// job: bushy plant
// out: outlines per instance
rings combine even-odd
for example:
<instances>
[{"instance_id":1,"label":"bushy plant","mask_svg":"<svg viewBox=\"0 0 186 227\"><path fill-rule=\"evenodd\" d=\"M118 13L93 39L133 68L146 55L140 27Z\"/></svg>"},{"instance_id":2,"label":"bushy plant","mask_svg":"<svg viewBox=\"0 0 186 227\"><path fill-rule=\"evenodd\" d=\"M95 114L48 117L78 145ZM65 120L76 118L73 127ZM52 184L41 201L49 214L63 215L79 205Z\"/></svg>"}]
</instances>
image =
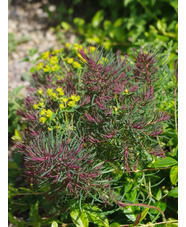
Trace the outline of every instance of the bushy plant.
<instances>
[{"instance_id":1,"label":"bushy plant","mask_svg":"<svg viewBox=\"0 0 186 227\"><path fill-rule=\"evenodd\" d=\"M164 123L170 116L156 107L156 94L161 88L158 78L163 73L166 81L167 71L162 59L158 57L158 53L148 49L135 50L133 59L127 55L115 54L110 51L105 52L102 48L89 47L83 49L81 45L66 44L66 49L56 50L42 54L32 76L33 80L29 89L29 94L25 100L25 111L19 110L18 114L22 116L27 123L27 128L22 134L22 142L17 143L17 148L24 156L27 181L33 185L36 191L43 192L47 199L52 201L51 205L57 200L65 210L70 208L72 220L76 223L78 215L89 217L86 204L92 204L88 209L93 209L93 204L104 204L115 210L117 205L122 209L129 203L124 203L131 198L126 196L126 187L123 196L119 188L122 187L118 180L118 176L122 177L123 174L129 174L134 170L144 168L152 161L154 156L165 157L165 150L156 138L161 135ZM89 218L89 223L93 219ZM77 203L79 207L77 212ZM149 206L144 204L140 206Z\"/></svg>"}]
</instances>

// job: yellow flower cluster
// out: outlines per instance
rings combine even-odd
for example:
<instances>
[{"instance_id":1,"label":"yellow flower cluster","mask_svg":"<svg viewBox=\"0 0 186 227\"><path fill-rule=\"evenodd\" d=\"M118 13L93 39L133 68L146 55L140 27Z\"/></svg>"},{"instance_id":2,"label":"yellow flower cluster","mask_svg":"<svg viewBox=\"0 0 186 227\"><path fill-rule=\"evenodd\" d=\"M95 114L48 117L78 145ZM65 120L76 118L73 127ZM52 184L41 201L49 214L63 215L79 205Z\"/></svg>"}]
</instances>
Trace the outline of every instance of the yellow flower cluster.
<instances>
[{"instance_id":1,"label":"yellow flower cluster","mask_svg":"<svg viewBox=\"0 0 186 227\"><path fill-rule=\"evenodd\" d=\"M73 58L68 58L67 61L67 63L71 64L73 62Z\"/></svg>"},{"instance_id":2,"label":"yellow flower cluster","mask_svg":"<svg viewBox=\"0 0 186 227\"><path fill-rule=\"evenodd\" d=\"M43 103L43 98L38 104L34 104L33 106L33 110L34 108L35 110L41 108L45 106L44 101Z\"/></svg>"},{"instance_id":3,"label":"yellow flower cluster","mask_svg":"<svg viewBox=\"0 0 186 227\"><path fill-rule=\"evenodd\" d=\"M36 68L38 71L42 69L44 65L43 61L42 63L41 61L36 67Z\"/></svg>"},{"instance_id":4,"label":"yellow flower cluster","mask_svg":"<svg viewBox=\"0 0 186 227\"><path fill-rule=\"evenodd\" d=\"M51 71L55 72L59 70L60 66L59 68L59 65L55 64L57 65L55 65L51 67Z\"/></svg>"},{"instance_id":5,"label":"yellow flower cluster","mask_svg":"<svg viewBox=\"0 0 186 227\"><path fill-rule=\"evenodd\" d=\"M63 97L61 98L60 101L61 102L59 106L61 110L62 109L63 109L67 107L67 106L74 107L76 105L76 101L77 103L80 99L80 96L78 95L79 96L73 95L69 96L71 97L65 97L67 98ZM68 103L67 105L67 101L69 101Z\"/></svg>"},{"instance_id":6,"label":"yellow flower cluster","mask_svg":"<svg viewBox=\"0 0 186 227\"><path fill-rule=\"evenodd\" d=\"M43 53L42 54L42 58L43 60L47 60L49 57L50 52L48 51Z\"/></svg>"},{"instance_id":7,"label":"yellow flower cluster","mask_svg":"<svg viewBox=\"0 0 186 227\"><path fill-rule=\"evenodd\" d=\"M48 119L53 115L53 113L50 109L46 110L47 109L42 109L40 113L41 117L42 116L39 120L41 123L45 123L47 120Z\"/></svg>"},{"instance_id":8,"label":"yellow flower cluster","mask_svg":"<svg viewBox=\"0 0 186 227\"><path fill-rule=\"evenodd\" d=\"M54 99L58 99L65 94L64 93L64 92L62 88L61 87L57 87L59 88L56 88L57 94L55 91L54 92L52 88L47 90L48 97L49 96L51 96L53 100Z\"/></svg>"},{"instance_id":9,"label":"yellow flower cluster","mask_svg":"<svg viewBox=\"0 0 186 227\"><path fill-rule=\"evenodd\" d=\"M64 92L61 87L59 87L55 90L58 92L59 96L63 96L64 94Z\"/></svg>"},{"instance_id":10,"label":"yellow flower cluster","mask_svg":"<svg viewBox=\"0 0 186 227\"><path fill-rule=\"evenodd\" d=\"M73 49L77 51L78 50L83 48L81 44L73 43L75 44L66 43L65 47L66 45L66 48L71 49Z\"/></svg>"},{"instance_id":11,"label":"yellow flower cluster","mask_svg":"<svg viewBox=\"0 0 186 227\"><path fill-rule=\"evenodd\" d=\"M42 62L39 63L36 67L36 68L38 71L42 69L43 69L44 72L47 73L51 71L54 72L58 71L60 68L59 64L58 66L59 60L57 56L53 56L50 58L49 59L50 52L48 51L43 53L42 53L41 57L43 60L47 60L47 64L46 65ZM54 55L58 54L60 52L64 50L62 49L60 50L55 50L51 53Z\"/></svg>"},{"instance_id":12,"label":"yellow flower cluster","mask_svg":"<svg viewBox=\"0 0 186 227\"><path fill-rule=\"evenodd\" d=\"M73 64L71 65L75 68L80 68L81 69L82 68L81 64L73 60L75 59L72 58L65 58L64 60L69 64Z\"/></svg>"},{"instance_id":13,"label":"yellow flower cluster","mask_svg":"<svg viewBox=\"0 0 186 227\"><path fill-rule=\"evenodd\" d=\"M50 66L48 65L46 65L44 69L43 67L43 71L45 72L49 72L50 70Z\"/></svg>"},{"instance_id":14,"label":"yellow flower cluster","mask_svg":"<svg viewBox=\"0 0 186 227\"><path fill-rule=\"evenodd\" d=\"M42 95L43 91L44 90L40 89L36 92L41 95Z\"/></svg>"},{"instance_id":15,"label":"yellow flower cluster","mask_svg":"<svg viewBox=\"0 0 186 227\"><path fill-rule=\"evenodd\" d=\"M50 58L50 64L54 65L58 63L58 57L56 56L54 56Z\"/></svg>"},{"instance_id":16,"label":"yellow flower cluster","mask_svg":"<svg viewBox=\"0 0 186 227\"><path fill-rule=\"evenodd\" d=\"M82 69L80 68L82 68L81 64L77 62L73 62L73 67L76 68Z\"/></svg>"}]
</instances>

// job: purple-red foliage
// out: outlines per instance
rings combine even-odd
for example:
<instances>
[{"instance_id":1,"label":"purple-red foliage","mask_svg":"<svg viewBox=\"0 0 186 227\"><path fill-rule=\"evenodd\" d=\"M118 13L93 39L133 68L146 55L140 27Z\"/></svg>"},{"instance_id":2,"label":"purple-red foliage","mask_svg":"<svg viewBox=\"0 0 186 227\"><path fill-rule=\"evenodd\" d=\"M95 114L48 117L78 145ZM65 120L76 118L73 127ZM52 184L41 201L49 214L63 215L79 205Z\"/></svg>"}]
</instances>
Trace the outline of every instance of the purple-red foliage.
<instances>
[{"instance_id":1,"label":"purple-red foliage","mask_svg":"<svg viewBox=\"0 0 186 227\"><path fill-rule=\"evenodd\" d=\"M134 75L136 79L139 79L145 82L150 86L153 80L157 79L155 75L158 69L156 65L157 61L157 57L151 51L145 52L141 47L140 51L136 51L135 62L135 64Z\"/></svg>"},{"instance_id":2,"label":"purple-red foliage","mask_svg":"<svg viewBox=\"0 0 186 227\"><path fill-rule=\"evenodd\" d=\"M40 136L40 138L33 140L30 145L26 145L22 143L18 143L17 147L20 152L24 153L25 158L26 176L28 182L35 183L39 184L46 181L46 185L51 185L58 188L58 192L65 190L67 194L77 196L78 198L80 189L86 194L98 187L106 187L109 185L102 185L101 183L97 183L96 180L100 177L102 168L101 164L94 168L94 158L95 154L91 154L90 152L85 150L82 143L77 144L77 142L70 144L69 140L62 142L60 141L52 146L50 143L46 146L45 141Z\"/></svg>"}]
</instances>

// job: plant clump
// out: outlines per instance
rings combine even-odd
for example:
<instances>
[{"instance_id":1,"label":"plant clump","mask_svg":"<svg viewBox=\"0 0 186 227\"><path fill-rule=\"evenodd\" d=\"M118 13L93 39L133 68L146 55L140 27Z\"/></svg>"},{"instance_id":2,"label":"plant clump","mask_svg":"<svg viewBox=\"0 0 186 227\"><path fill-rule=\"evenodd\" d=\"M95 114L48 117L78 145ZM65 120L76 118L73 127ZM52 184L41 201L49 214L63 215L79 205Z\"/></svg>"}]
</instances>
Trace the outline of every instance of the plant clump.
<instances>
[{"instance_id":1,"label":"plant clump","mask_svg":"<svg viewBox=\"0 0 186 227\"><path fill-rule=\"evenodd\" d=\"M137 50L132 58L127 55L113 54L111 50L106 52L101 48L90 47L84 48L80 45L67 44L65 49L44 52L39 58L33 74L28 96L25 100L25 109L17 112L27 121L27 127L22 134L22 142L17 142L17 147L24 156L27 181L37 186L37 189L47 188L46 194L58 196L61 194L79 199L84 198L89 198L111 204L117 200L115 194L115 181L116 175L115 170L131 172L132 170L146 166L153 155L165 157L165 150L155 137L161 135L165 121L169 118L168 114L159 110L156 106L155 92L159 89L156 82L164 67L158 59L158 55L149 50Z\"/></svg>"}]
</instances>

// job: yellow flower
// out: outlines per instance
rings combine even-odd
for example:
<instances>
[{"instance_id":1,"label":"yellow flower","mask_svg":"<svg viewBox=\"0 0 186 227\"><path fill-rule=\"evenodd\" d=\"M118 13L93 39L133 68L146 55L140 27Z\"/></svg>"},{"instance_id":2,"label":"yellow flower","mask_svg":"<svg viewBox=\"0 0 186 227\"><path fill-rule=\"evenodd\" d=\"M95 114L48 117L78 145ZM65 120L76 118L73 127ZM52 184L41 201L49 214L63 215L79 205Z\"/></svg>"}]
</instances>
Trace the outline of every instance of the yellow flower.
<instances>
[{"instance_id":1,"label":"yellow flower","mask_svg":"<svg viewBox=\"0 0 186 227\"><path fill-rule=\"evenodd\" d=\"M51 131L53 129L49 127L48 130Z\"/></svg>"},{"instance_id":2,"label":"yellow flower","mask_svg":"<svg viewBox=\"0 0 186 227\"><path fill-rule=\"evenodd\" d=\"M42 123L45 123L47 119L46 117L42 117L38 120Z\"/></svg>"},{"instance_id":3,"label":"yellow flower","mask_svg":"<svg viewBox=\"0 0 186 227\"><path fill-rule=\"evenodd\" d=\"M75 105L75 101L69 101L68 105L72 107L76 106Z\"/></svg>"},{"instance_id":4,"label":"yellow flower","mask_svg":"<svg viewBox=\"0 0 186 227\"><path fill-rule=\"evenodd\" d=\"M52 84L55 84L55 81L53 81Z\"/></svg>"},{"instance_id":5,"label":"yellow flower","mask_svg":"<svg viewBox=\"0 0 186 227\"><path fill-rule=\"evenodd\" d=\"M61 101L65 103L68 101L68 98L62 98Z\"/></svg>"},{"instance_id":6,"label":"yellow flower","mask_svg":"<svg viewBox=\"0 0 186 227\"><path fill-rule=\"evenodd\" d=\"M62 90L61 86L60 88L59 86L56 90L57 92L61 92Z\"/></svg>"},{"instance_id":7,"label":"yellow flower","mask_svg":"<svg viewBox=\"0 0 186 227\"><path fill-rule=\"evenodd\" d=\"M48 51L43 53L42 54L42 58L43 60L47 60L49 57L50 52Z\"/></svg>"},{"instance_id":8,"label":"yellow flower","mask_svg":"<svg viewBox=\"0 0 186 227\"><path fill-rule=\"evenodd\" d=\"M57 76L57 80L61 80L61 77L59 76Z\"/></svg>"},{"instance_id":9,"label":"yellow flower","mask_svg":"<svg viewBox=\"0 0 186 227\"><path fill-rule=\"evenodd\" d=\"M125 89L125 93L128 93L128 89Z\"/></svg>"},{"instance_id":10,"label":"yellow flower","mask_svg":"<svg viewBox=\"0 0 186 227\"><path fill-rule=\"evenodd\" d=\"M77 62L73 62L73 67L76 68L83 68L80 66L82 65Z\"/></svg>"},{"instance_id":11,"label":"yellow flower","mask_svg":"<svg viewBox=\"0 0 186 227\"><path fill-rule=\"evenodd\" d=\"M76 102L80 100L80 96L78 96L80 95L76 96L75 100Z\"/></svg>"},{"instance_id":12,"label":"yellow flower","mask_svg":"<svg viewBox=\"0 0 186 227\"><path fill-rule=\"evenodd\" d=\"M58 87L56 90L59 94L59 96L63 96L64 94L64 90L63 92L62 88Z\"/></svg>"},{"instance_id":13,"label":"yellow flower","mask_svg":"<svg viewBox=\"0 0 186 227\"><path fill-rule=\"evenodd\" d=\"M45 115L46 111L44 108L43 111L42 109L40 113L41 117L43 115Z\"/></svg>"},{"instance_id":14,"label":"yellow flower","mask_svg":"<svg viewBox=\"0 0 186 227\"><path fill-rule=\"evenodd\" d=\"M76 102L80 100L80 96L78 95L79 96L73 95L72 94L70 98L74 101Z\"/></svg>"},{"instance_id":15,"label":"yellow flower","mask_svg":"<svg viewBox=\"0 0 186 227\"><path fill-rule=\"evenodd\" d=\"M52 98L57 98L57 94L56 93L52 93Z\"/></svg>"},{"instance_id":16,"label":"yellow flower","mask_svg":"<svg viewBox=\"0 0 186 227\"><path fill-rule=\"evenodd\" d=\"M35 103L33 106L33 109L37 109L38 107L37 103L36 105Z\"/></svg>"},{"instance_id":17,"label":"yellow flower","mask_svg":"<svg viewBox=\"0 0 186 227\"><path fill-rule=\"evenodd\" d=\"M43 92L42 88L41 90L40 88L37 92L38 94L42 94Z\"/></svg>"},{"instance_id":18,"label":"yellow flower","mask_svg":"<svg viewBox=\"0 0 186 227\"><path fill-rule=\"evenodd\" d=\"M58 57L56 56L52 57L50 59L50 64L53 64L54 65L58 63Z\"/></svg>"},{"instance_id":19,"label":"yellow flower","mask_svg":"<svg viewBox=\"0 0 186 227\"><path fill-rule=\"evenodd\" d=\"M94 46L90 46L90 52L94 52L96 48Z\"/></svg>"},{"instance_id":20,"label":"yellow flower","mask_svg":"<svg viewBox=\"0 0 186 227\"><path fill-rule=\"evenodd\" d=\"M45 106L44 102L40 102L39 101L38 106L43 107Z\"/></svg>"},{"instance_id":21,"label":"yellow flower","mask_svg":"<svg viewBox=\"0 0 186 227\"><path fill-rule=\"evenodd\" d=\"M46 112L46 117L48 117L48 118L52 116L53 113L49 108Z\"/></svg>"},{"instance_id":22,"label":"yellow flower","mask_svg":"<svg viewBox=\"0 0 186 227\"><path fill-rule=\"evenodd\" d=\"M57 50L53 50L52 54L55 55L57 55L59 51L60 50L55 49Z\"/></svg>"},{"instance_id":23,"label":"yellow flower","mask_svg":"<svg viewBox=\"0 0 186 227\"><path fill-rule=\"evenodd\" d=\"M43 71L45 72L49 72L50 70L50 66L48 65L46 65L44 69L43 67Z\"/></svg>"},{"instance_id":24,"label":"yellow flower","mask_svg":"<svg viewBox=\"0 0 186 227\"><path fill-rule=\"evenodd\" d=\"M83 49L83 47L80 43L79 48L79 49Z\"/></svg>"},{"instance_id":25,"label":"yellow flower","mask_svg":"<svg viewBox=\"0 0 186 227\"><path fill-rule=\"evenodd\" d=\"M66 48L68 48L72 45L70 43L66 43Z\"/></svg>"},{"instance_id":26,"label":"yellow flower","mask_svg":"<svg viewBox=\"0 0 186 227\"><path fill-rule=\"evenodd\" d=\"M88 62L82 57L80 53L77 53L77 54L81 61L86 62L84 63Z\"/></svg>"},{"instance_id":27,"label":"yellow flower","mask_svg":"<svg viewBox=\"0 0 186 227\"><path fill-rule=\"evenodd\" d=\"M74 48L77 52L77 50L82 49L82 45L80 44L74 43Z\"/></svg>"},{"instance_id":28,"label":"yellow flower","mask_svg":"<svg viewBox=\"0 0 186 227\"><path fill-rule=\"evenodd\" d=\"M51 67L51 70L54 72L59 70L59 65L55 65Z\"/></svg>"},{"instance_id":29,"label":"yellow flower","mask_svg":"<svg viewBox=\"0 0 186 227\"><path fill-rule=\"evenodd\" d=\"M63 103L59 105L60 109L64 109L65 107Z\"/></svg>"},{"instance_id":30,"label":"yellow flower","mask_svg":"<svg viewBox=\"0 0 186 227\"><path fill-rule=\"evenodd\" d=\"M78 49L79 47L80 46L76 43L73 44L74 48L74 49Z\"/></svg>"},{"instance_id":31,"label":"yellow flower","mask_svg":"<svg viewBox=\"0 0 186 227\"><path fill-rule=\"evenodd\" d=\"M47 92L48 95L51 96L53 92L53 89L48 89Z\"/></svg>"},{"instance_id":32,"label":"yellow flower","mask_svg":"<svg viewBox=\"0 0 186 227\"><path fill-rule=\"evenodd\" d=\"M73 62L73 58L70 58L66 61L70 64Z\"/></svg>"},{"instance_id":33,"label":"yellow flower","mask_svg":"<svg viewBox=\"0 0 186 227\"><path fill-rule=\"evenodd\" d=\"M38 69L36 70L39 70L43 68L44 64L45 63L39 63L36 68Z\"/></svg>"}]
</instances>

